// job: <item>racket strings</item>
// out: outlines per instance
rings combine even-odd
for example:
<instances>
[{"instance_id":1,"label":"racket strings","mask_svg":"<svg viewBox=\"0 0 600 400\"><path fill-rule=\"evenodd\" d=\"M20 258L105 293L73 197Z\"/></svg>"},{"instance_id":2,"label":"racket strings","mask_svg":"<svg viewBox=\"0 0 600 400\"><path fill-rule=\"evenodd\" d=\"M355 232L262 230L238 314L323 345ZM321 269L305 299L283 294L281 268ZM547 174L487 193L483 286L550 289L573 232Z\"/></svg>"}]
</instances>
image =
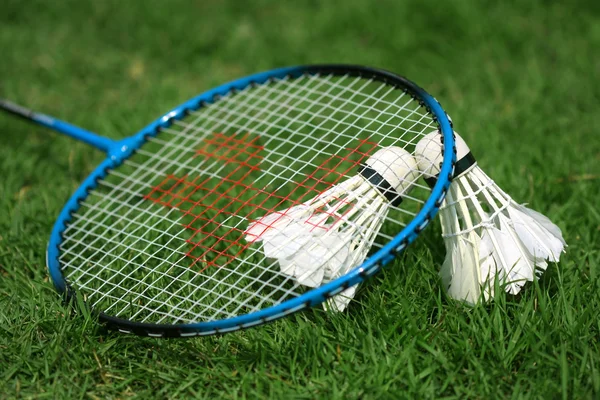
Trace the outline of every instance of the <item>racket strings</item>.
<instances>
[{"instance_id":1,"label":"racket strings","mask_svg":"<svg viewBox=\"0 0 600 400\"><path fill-rule=\"evenodd\" d=\"M111 199L115 192L119 193L119 188L118 187L110 193L108 197ZM145 166L141 166L140 171L141 171L145 170L142 168L146 166L144 165ZM134 175L132 174L129 178L128 180L131 180L131 177ZM95 276L91 277L94 278L98 278ZM177 161L179 160L174 160Z\"/></svg>"},{"instance_id":2,"label":"racket strings","mask_svg":"<svg viewBox=\"0 0 600 400\"><path fill-rule=\"evenodd\" d=\"M265 200L255 211L267 213L314 170L322 166L323 158L347 153L349 146L366 138L383 145L408 146L436 127L431 117L420 109L418 103L391 86L377 83L370 92L364 92L374 81L353 77L304 76L296 79L284 79L228 95L167 128L141 148L135 156L116 169L92 191L65 232L61 260L66 277L85 290L93 305L112 314L146 322L169 323L219 319L257 310L301 294L304 290L296 282L280 272L277 263L264 258L261 248L244 244L242 254L236 255L232 263L208 268L200 272L190 265L188 238L192 233L185 222L200 204L192 204L186 209L165 206L148 200L148 194L167 177L199 176L203 179L222 179L231 170L231 165L218 158L198 156L198 150L218 134L230 137L252 133L260 136L260 144L266 151L259 175L252 180L276 194ZM229 220L220 220L216 226L242 233L248 224L247 215L229 215ZM398 212L414 216L425 197L414 196L415 208L400 207ZM306 193L318 194L331 180L331 176L307 189ZM404 224L400 220L390 231L396 234ZM345 178L356 174L352 171L334 178ZM386 242L393 236L381 232ZM298 201L288 197L289 206ZM396 96L393 102L386 96ZM189 188L197 182L190 180Z\"/></svg>"},{"instance_id":3,"label":"racket strings","mask_svg":"<svg viewBox=\"0 0 600 400\"><path fill-rule=\"evenodd\" d=\"M314 131L326 130L326 133L334 133L339 136L349 139L356 139L355 136L346 135L346 130L350 128L356 128L356 125L350 122L346 122L345 119L351 116L355 117L359 114L343 110L339 110L347 117L341 119L328 116L321 117L322 120L319 126L307 121L304 125ZM388 107L395 106L399 112L406 111L407 115L403 117L401 122L412 122L413 126L409 127L406 131L411 131L417 125L421 125L423 129L419 132L422 132L431 126L430 121L428 123L422 122L430 117L419 114L420 105L403 93L402 96L406 96L409 99L403 104L399 105L391 103ZM370 124L378 123L381 127L387 126L392 129L396 129L399 125L387 122L398 117L398 113L388 113L392 115L385 121L380 120L361 115L362 119L368 121L367 125L361 127L362 132L370 134L374 140L387 138L377 129L369 129ZM267 130L276 125L264 123L264 120L247 115L248 111L260 112L262 106L277 106L277 101L268 101L266 104L258 106L249 104L241 111L240 115L249 120L259 124L256 128ZM325 144L325 141L310 135L311 134L304 135L288 127L297 121L289 118L289 123L283 126L277 126L278 130L297 136L303 136L310 141L319 141ZM412 141L402 140L405 133L396 138L398 143L411 144ZM209 121L219 123L219 117L207 115L205 118ZM307 146L300 142L294 142L295 145L306 148L308 150L313 150L313 146ZM388 92L381 94L385 96L392 92L398 90L392 87L387 87ZM325 129L324 125L328 122L336 123L332 128ZM234 123L229 125L231 127L244 129L245 125L239 125ZM408 118L409 115L420 115L420 118L415 120ZM175 123L179 125L186 126L185 121L176 121ZM217 110L221 109L217 103L211 106ZM279 153L280 157L289 157L289 154ZM285 118L286 114L284 112L276 122L281 119ZM299 113L297 117L307 114L308 110L303 113ZM277 147L270 150L277 154ZM327 109L327 105L320 105ZM326 96L326 91L321 93ZM412 104L411 108L407 107ZM369 109L373 109L372 105ZM344 126L344 129L339 129Z\"/></svg>"}]
</instances>

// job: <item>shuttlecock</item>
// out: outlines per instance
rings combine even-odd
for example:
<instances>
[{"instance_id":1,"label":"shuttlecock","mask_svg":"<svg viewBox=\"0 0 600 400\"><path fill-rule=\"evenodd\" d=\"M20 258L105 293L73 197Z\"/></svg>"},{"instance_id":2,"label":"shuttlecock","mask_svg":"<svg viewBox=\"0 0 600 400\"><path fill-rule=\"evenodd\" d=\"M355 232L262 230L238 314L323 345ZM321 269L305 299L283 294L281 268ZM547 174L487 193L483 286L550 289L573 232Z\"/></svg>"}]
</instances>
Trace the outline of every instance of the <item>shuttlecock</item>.
<instances>
[{"instance_id":1,"label":"shuttlecock","mask_svg":"<svg viewBox=\"0 0 600 400\"><path fill-rule=\"evenodd\" d=\"M504 286L507 293L517 294L527 281L531 281L546 270L548 261L557 262L566 245L560 229L542 214L518 204L495 184L480 168L465 141L455 133L457 157L453 182L440 209L440 218L446 250L446 257L439 274L450 297L474 304L479 300L482 294L486 300L494 296L495 281ZM441 137L438 132L431 132L416 144L415 157L419 167L431 187L435 182L442 156Z\"/></svg>"},{"instance_id":2,"label":"shuttlecock","mask_svg":"<svg viewBox=\"0 0 600 400\"><path fill-rule=\"evenodd\" d=\"M343 275L364 261L378 233L391 205L397 206L419 176L417 165L412 155L400 147L387 147L379 150L366 160L355 176L331 187L311 200L284 210L271 213L250 224L245 232L245 239L252 243L262 242L262 249L266 257L277 259L282 273L292 277L300 284L311 287L317 287ZM355 293L356 287L351 287L330 299L324 306L334 310L343 311Z\"/></svg>"}]
</instances>

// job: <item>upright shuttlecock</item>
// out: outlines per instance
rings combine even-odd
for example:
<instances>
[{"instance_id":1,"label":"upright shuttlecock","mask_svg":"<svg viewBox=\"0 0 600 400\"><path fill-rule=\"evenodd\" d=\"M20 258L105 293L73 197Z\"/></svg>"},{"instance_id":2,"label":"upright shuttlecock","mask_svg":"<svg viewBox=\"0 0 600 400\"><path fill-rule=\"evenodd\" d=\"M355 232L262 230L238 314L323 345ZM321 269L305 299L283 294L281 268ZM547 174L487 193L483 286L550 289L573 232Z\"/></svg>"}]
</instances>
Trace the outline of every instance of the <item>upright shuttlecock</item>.
<instances>
[{"instance_id":1,"label":"upright shuttlecock","mask_svg":"<svg viewBox=\"0 0 600 400\"><path fill-rule=\"evenodd\" d=\"M387 147L379 150L368 159L355 176L332 187L310 200L290 208L268 214L248 226L245 238L248 242L262 242L262 248L266 257L276 259L283 273L294 278L298 283L311 287L316 287L342 276L363 262L377 235L391 205L397 206L419 176L417 164L412 155L400 147ZM326 307L340 311L344 310L355 293L355 286L345 290L327 302Z\"/></svg>"},{"instance_id":2,"label":"upright shuttlecock","mask_svg":"<svg viewBox=\"0 0 600 400\"><path fill-rule=\"evenodd\" d=\"M440 274L448 294L453 298L476 304L482 293L486 300L494 296L494 282L504 285L507 292L513 294L518 293L526 281L531 281L547 268L547 261L557 262L566 245L560 229L542 214L518 204L495 184L479 167L469 148L462 138L456 134L457 163L455 169L455 176L440 211L440 218L446 250L446 257L441 269ZM436 132L432 132L417 143L415 153L418 165L430 185L434 184L438 173L442 155L441 136Z\"/></svg>"}]
</instances>

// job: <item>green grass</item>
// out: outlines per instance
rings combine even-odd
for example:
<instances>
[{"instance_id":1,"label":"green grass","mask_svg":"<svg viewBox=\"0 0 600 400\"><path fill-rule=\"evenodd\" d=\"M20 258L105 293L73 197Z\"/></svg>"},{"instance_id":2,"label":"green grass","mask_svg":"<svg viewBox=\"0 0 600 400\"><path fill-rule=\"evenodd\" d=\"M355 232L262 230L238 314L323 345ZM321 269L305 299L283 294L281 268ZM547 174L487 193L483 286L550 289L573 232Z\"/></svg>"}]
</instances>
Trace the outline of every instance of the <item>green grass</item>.
<instances>
[{"instance_id":1,"label":"green grass","mask_svg":"<svg viewBox=\"0 0 600 400\"><path fill-rule=\"evenodd\" d=\"M308 311L263 327L222 336L184 340L163 340L125 336L105 331L84 313L75 314L58 299L45 271L45 249L51 227L67 198L104 155L86 146L3 115L0 125L0 398L163 398L167 397L282 398L600 398L600 210L600 143L597 130L600 101L600 8L595 1L553 2L400 1L374 2L346 1L320 9L317 2L253 2L251 6L232 1L116 2L53 2L4 0L0 14L0 95L114 138L126 137L173 106L206 89L239 76L279 66L317 62L346 62L384 67L410 77L436 96L452 116L457 130L467 139L483 168L516 199L546 214L562 228L570 247L561 262L517 298L501 297L490 305L470 309L445 298L437 274L445 252L435 225L399 261L362 287L348 313L330 316L319 310Z\"/></svg>"}]
</instances>

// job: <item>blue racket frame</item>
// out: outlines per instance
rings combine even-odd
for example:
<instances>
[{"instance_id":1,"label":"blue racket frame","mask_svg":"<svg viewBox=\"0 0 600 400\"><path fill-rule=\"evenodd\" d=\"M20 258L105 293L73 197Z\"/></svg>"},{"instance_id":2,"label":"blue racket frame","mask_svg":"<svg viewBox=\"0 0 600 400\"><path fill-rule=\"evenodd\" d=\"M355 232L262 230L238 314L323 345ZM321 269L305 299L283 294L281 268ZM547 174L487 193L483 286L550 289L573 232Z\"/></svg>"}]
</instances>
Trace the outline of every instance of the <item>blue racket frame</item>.
<instances>
[{"instance_id":1,"label":"blue racket frame","mask_svg":"<svg viewBox=\"0 0 600 400\"><path fill-rule=\"evenodd\" d=\"M49 116L37 113L0 99L0 109L4 110L89 144L107 153L108 157L86 178L64 206L52 230L47 251L47 266L55 288L69 299L77 295L65 279L61 271L59 259L62 235L81 203L106 175L130 156L150 138L159 134L161 129L186 116L188 112L197 110L214 101L217 96L222 96L234 90L241 90L249 86L288 76L296 77L305 74L329 73L360 76L385 82L403 89L416 99L437 119L445 146L440 172L430 196L414 219L392 240L360 265L342 277L275 306L244 315L222 320L176 325L141 323L115 317L99 312L99 318L111 328L126 333L157 337L183 337L224 333L265 323L318 304L350 287L363 281L377 272L411 244L437 213L450 184L456 160L456 151L451 120L436 99L414 83L400 76L387 71L355 65L310 65L276 69L256 74L224 84L197 96L168 112L132 136L118 141L103 137Z\"/></svg>"}]
</instances>

